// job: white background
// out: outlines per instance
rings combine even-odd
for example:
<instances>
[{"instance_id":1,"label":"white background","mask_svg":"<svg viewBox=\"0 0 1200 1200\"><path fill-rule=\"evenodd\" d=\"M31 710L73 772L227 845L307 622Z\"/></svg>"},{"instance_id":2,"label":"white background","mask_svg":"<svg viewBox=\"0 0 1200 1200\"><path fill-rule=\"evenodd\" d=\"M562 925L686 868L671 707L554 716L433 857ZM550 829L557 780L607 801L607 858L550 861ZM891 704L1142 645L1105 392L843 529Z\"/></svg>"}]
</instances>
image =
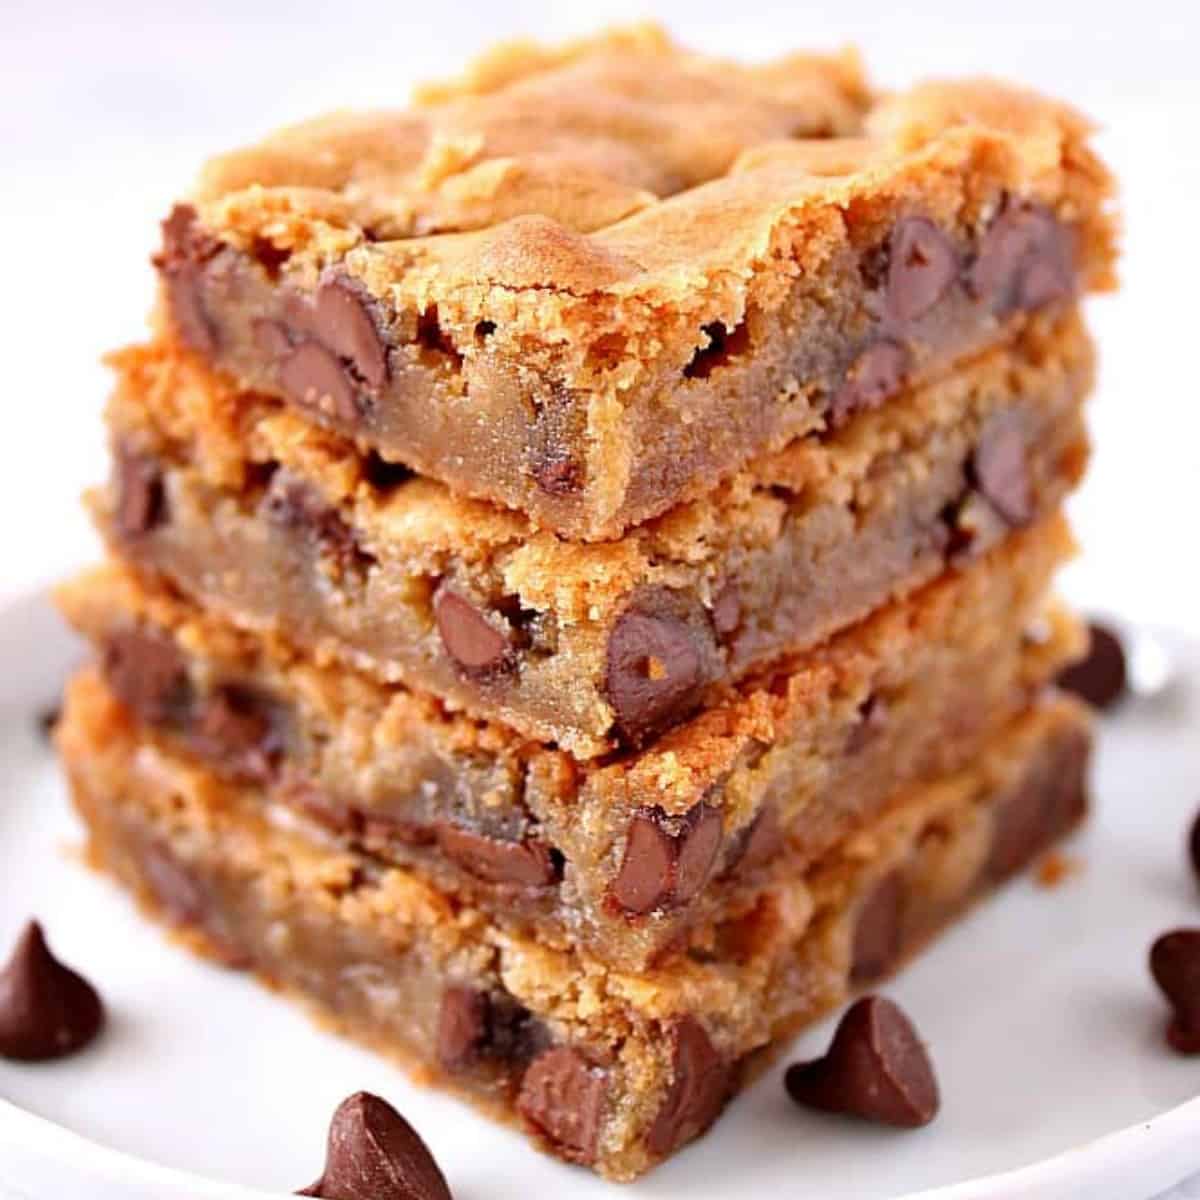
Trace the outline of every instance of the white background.
<instances>
[{"instance_id":1,"label":"white background","mask_svg":"<svg viewBox=\"0 0 1200 1200\"><path fill-rule=\"evenodd\" d=\"M0 0L0 527L4 532L0 597L51 578L95 552L76 495L103 472L99 411L109 382L98 360L105 350L142 337L152 284L148 263L158 220L206 154L256 137L278 124L333 107L401 104L413 79L455 72L464 57L502 35L531 34L552 38L651 13L699 48L756 58L800 46L860 45L877 80L899 86L922 75L988 73L1023 80L1076 102L1104 127L1101 145L1122 179L1127 227L1123 291L1092 306L1102 350L1101 386L1091 409L1098 448L1092 479L1074 507L1087 555L1068 574L1067 589L1078 601L1142 619L1200 629L1196 515L1200 459L1200 332L1196 323L1200 268L1200 3L1021 0L780 4L702 0L642 4L439 0L238 2Z\"/></svg>"}]
</instances>

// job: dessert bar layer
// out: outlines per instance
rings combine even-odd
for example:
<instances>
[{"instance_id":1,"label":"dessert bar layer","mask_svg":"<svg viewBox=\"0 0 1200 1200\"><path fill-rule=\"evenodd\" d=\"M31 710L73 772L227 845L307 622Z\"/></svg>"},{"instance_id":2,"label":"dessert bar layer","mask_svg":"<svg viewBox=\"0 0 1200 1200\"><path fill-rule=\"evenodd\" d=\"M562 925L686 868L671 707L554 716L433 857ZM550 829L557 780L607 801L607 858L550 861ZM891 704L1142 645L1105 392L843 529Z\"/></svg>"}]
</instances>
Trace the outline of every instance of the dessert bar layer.
<instances>
[{"instance_id":1,"label":"dessert bar layer","mask_svg":"<svg viewBox=\"0 0 1200 1200\"><path fill-rule=\"evenodd\" d=\"M136 892L149 909L179 927L195 947L232 966L246 967L302 999L338 1028L398 1057L427 1078L458 1090L498 1116L519 1121L545 1149L619 1180L635 1177L704 1130L782 1038L843 1000L849 989L885 974L976 896L1021 867L1083 815L1087 722L1075 705L1043 700L995 738L964 772L905 793L883 818L831 851L806 874L768 889L751 909L730 915L711 951L643 975L629 975L503 930L405 871L301 837L269 798L249 785L234 785L145 741L90 670L74 681L58 736L80 811L90 830L92 858Z\"/></svg>"},{"instance_id":2,"label":"dessert bar layer","mask_svg":"<svg viewBox=\"0 0 1200 1200\"><path fill-rule=\"evenodd\" d=\"M1079 651L1081 633L1065 615L1041 622L1047 585L1070 540L1056 520L1014 537L963 573L954 573L796 660L745 684L644 751L584 762L496 725L448 713L429 696L382 684L339 665L321 665L280 638L242 634L180 598L147 588L112 566L83 578L60 594L69 618L96 644L104 679L145 732L234 781L244 781L332 840L384 862L408 865L512 929L532 931L549 946L582 947L609 963L637 970L684 946L703 944L735 896L750 896L776 878L794 876L854 827L878 813L903 782L959 767Z\"/></svg>"},{"instance_id":3,"label":"dessert bar layer","mask_svg":"<svg viewBox=\"0 0 1200 1200\"><path fill-rule=\"evenodd\" d=\"M906 382L930 376L1087 290L1111 285L1110 177L1088 147L1088 124L1064 106L994 82L934 83L889 96L873 95L853 58L794 57L753 69L700 57L643 28L555 51L500 52L461 83L432 90L410 110L315 120L209 164L192 198L168 218L158 259L166 324L200 355L246 384L285 397L302 413L460 491L503 503L572 538L603 539L709 489L753 456L887 401Z\"/></svg>"},{"instance_id":4,"label":"dessert bar layer","mask_svg":"<svg viewBox=\"0 0 1200 1200\"><path fill-rule=\"evenodd\" d=\"M118 385L109 408L115 471L93 504L112 549L246 629L282 629L322 657L336 655L384 680L401 681L585 758L644 743L686 718L722 688L787 652L802 651L1056 508L1083 471L1087 455L1079 405L1092 376L1092 347L1075 312L1048 330L1034 331L873 412L862 414L829 438L805 437L747 467L714 491L607 543L568 543L508 510L453 495L445 486L389 467L260 394L238 390L164 341L117 356Z\"/></svg>"}]
</instances>

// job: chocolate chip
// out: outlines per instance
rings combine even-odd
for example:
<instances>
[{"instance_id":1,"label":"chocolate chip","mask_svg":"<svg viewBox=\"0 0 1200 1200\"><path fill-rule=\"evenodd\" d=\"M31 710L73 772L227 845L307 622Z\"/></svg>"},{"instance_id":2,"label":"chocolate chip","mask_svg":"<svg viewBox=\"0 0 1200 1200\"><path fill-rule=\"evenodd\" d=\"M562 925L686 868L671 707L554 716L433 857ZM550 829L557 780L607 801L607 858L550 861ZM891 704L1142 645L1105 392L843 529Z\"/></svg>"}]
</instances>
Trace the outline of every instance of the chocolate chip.
<instances>
[{"instance_id":1,"label":"chocolate chip","mask_svg":"<svg viewBox=\"0 0 1200 1200\"><path fill-rule=\"evenodd\" d=\"M673 840L677 850L674 875L674 884L670 899L672 906L681 906L689 902L700 892L710 875L723 837L723 824L720 810L702 803L693 807Z\"/></svg>"},{"instance_id":2,"label":"chocolate chip","mask_svg":"<svg viewBox=\"0 0 1200 1200\"><path fill-rule=\"evenodd\" d=\"M613 709L618 733L631 745L638 746L688 716L700 702L702 690L712 672L711 663L715 650L711 624L696 601L663 587L645 590L617 619L609 635L603 692ZM703 629L694 617L704 619Z\"/></svg>"},{"instance_id":3,"label":"chocolate chip","mask_svg":"<svg viewBox=\"0 0 1200 1200\"><path fill-rule=\"evenodd\" d=\"M1093 622L1089 624L1089 647L1085 657L1059 674L1057 681L1058 687L1079 697L1099 710L1106 710L1114 706L1126 693L1128 680L1127 663L1122 641L1115 630L1101 623Z\"/></svg>"},{"instance_id":4,"label":"chocolate chip","mask_svg":"<svg viewBox=\"0 0 1200 1200\"><path fill-rule=\"evenodd\" d=\"M205 697L192 716L189 729L190 742L198 754L217 763L227 772L253 782L264 782L272 777L282 749L275 706L269 699L254 690L238 685L223 685Z\"/></svg>"},{"instance_id":5,"label":"chocolate chip","mask_svg":"<svg viewBox=\"0 0 1200 1200\"><path fill-rule=\"evenodd\" d=\"M828 422L831 429L839 429L859 412L874 410L899 389L909 368L910 356L908 349L893 341L882 340L866 348L848 368L845 379L834 395L829 407Z\"/></svg>"},{"instance_id":6,"label":"chocolate chip","mask_svg":"<svg viewBox=\"0 0 1200 1200\"><path fill-rule=\"evenodd\" d=\"M361 414L356 383L333 351L316 341L304 340L291 348L278 364L278 378L281 389L300 407L348 424L356 422Z\"/></svg>"},{"instance_id":7,"label":"chocolate chip","mask_svg":"<svg viewBox=\"0 0 1200 1200\"><path fill-rule=\"evenodd\" d=\"M896 961L902 948L902 915L905 893L904 880L901 871L895 869L882 877L859 906L852 945L850 979L853 984L862 984L876 980L886 973Z\"/></svg>"},{"instance_id":8,"label":"chocolate chip","mask_svg":"<svg viewBox=\"0 0 1200 1200\"><path fill-rule=\"evenodd\" d=\"M526 887L545 887L556 883L560 877L560 863L551 847L539 840L507 841L485 835L448 822L437 825L437 841L442 852L469 873L487 882L498 884L510 884Z\"/></svg>"},{"instance_id":9,"label":"chocolate chip","mask_svg":"<svg viewBox=\"0 0 1200 1200\"><path fill-rule=\"evenodd\" d=\"M90 983L55 957L47 945L41 925L31 920L25 927L7 964L0 973L0 1057L25 1061L45 1061L71 1054L89 1044L103 1027L105 1016L102 1002Z\"/></svg>"},{"instance_id":10,"label":"chocolate chip","mask_svg":"<svg viewBox=\"0 0 1200 1200\"><path fill-rule=\"evenodd\" d=\"M928 1124L936 1116L939 1106L938 1087L927 1052L910 1020L896 1004L881 996L866 996L855 1003L843 1016L825 1057L789 1067L784 1078L787 1092L797 1104L826 1111L846 1114L891 1126L913 1128Z\"/></svg>"},{"instance_id":11,"label":"chocolate chip","mask_svg":"<svg viewBox=\"0 0 1200 1200\"><path fill-rule=\"evenodd\" d=\"M481 1060L490 1059L509 1065L527 1063L547 1047L547 1032L527 1009L506 992L489 993L468 987L452 986L444 991L440 1010L437 1051L439 1061L444 1068L453 1072L461 1072Z\"/></svg>"},{"instance_id":12,"label":"chocolate chip","mask_svg":"<svg viewBox=\"0 0 1200 1200\"><path fill-rule=\"evenodd\" d=\"M485 1056L510 1066L527 1064L549 1047L551 1043L549 1031L528 1009L506 991L495 991L488 995L487 1037L483 1049Z\"/></svg>"},{"instance_id":13,"label":"chocolate chip","mask_svg":"<svg viewBox=\"0 0 1200 1200\"><path fill-rule=\"evenodd\" d=\"M1190 862L1195 875L1200 881L1200 813L1198 813L1191 826L1188 839L1188 850Z\"/></svg>"},{"instance_id":14,"label":"chocolate chip","mask_svg":"<svg viewBox=\"0 0 1200 1200\"><path fill-rule=\"evenodd\" d=\"M701 890L713 867L722 838L722 819L720 810L701 802L681 817L669 815L659 806L640 808L630 822L622 862L612 885L612 896L620 908L628 914L638 915L685 904Z\"/></svg>"},{"instance_id":15,"label":"chocolate chip","mask_svg":"<svg viewBox=\"0 0 1200 1200\"><path fill-rule=\"evenodd\" d=\"M1022 869L1055 838L1069 829L1084 812L1086 805L1086 770L1090 753L1090 739L1082 733L1064 741L1049 758L993 804L992 844L985 873L993 880L1003 879Z\"/></svg>"},{"instance_id":16,"label":"chocolate chip","mask_svg":"<svg viewBox=\"0 0 1200 1200\"><path fill-rule=\"evenodd\" d=\"M120 443L114 453L115 521L118 533L130 539L146 534L164 523L167 511L165 487L161 466L157 459L148 454L138 452Z\"/></svg>"},{"instance_id":17,"label":"chocolate chip","mask_svg":"<svg viewBox=\"0 0 1200 1200\"><path fill-rule=\"evenodd\" d=\"M204 273L208 262L222 250L222 244L201 228L196 210L191 205L176 205L162 225L163 243L161 250L152 260L161 275L166 291L169 311L182 341L193 350L205 355L213 354L219 344L217 327L206 307L204 296Z\"/></svg>"},{"instance_id":18,"label":"chocolate chip","mask_svg":"<svg viewBox=\"0 0 1200 1200\"><path fill-rule=\"evenodd\" d=\"M358 1092L341 1103L334 1114L329 1129L324 1170L317 1182L295 1194L332 1200L453 1200L447 1182L427 1146L409 1123L387 1102L367 1092Z\"/></svg>"},{"instance_id":19,"label":"chocolate chip","mask_svg":"<svg viewBox=\"0 0 1200 1200\"><path fill-rule=\"evenodd\" d=\"M548 1138L558 1153L567 1160L587 1165L594 1161L604 1112L607 1089L607 1075L602 1069L592 1065L578 1050L570 1047L556 1047L539 1054L525 1071L517 1100L517 1109L527 1121Z\"/></svg>"},{"instance_id":20,"label":"chocolate chip","mask_svg":"<svg viewBox=\"0 0 1200 1200\"><path fill-rule=\"evenodd\" d=\"M1153 978L1173 1009L1166 1031L1167 1043L1180 1054L1200 1054L1200 929L1186 928L1165 933L1156 940L1150 951L1150 967Z\"/></svg>"},{"instance_id":21,"label":"chocolate chip","mask_svg":"<svg viewBox=\"0 0 1200 1200\"><path fill-rule=\"evenodd\" d=\"M671 1030L673 1071L671 1083L663 1102L646 1136L646 1147L655 1155L664 1156L703 1132L718 1116L731 1090L733 1069L715 1048L703 1026L689 1014L674 1022Z\"/></svg>"},{"instance_id":22,"label":"chocolate chip","mask_svg":"<svg viewBox=\"0 0 1200 1200\"><path fill-rule=\"evenodd\" d=\"M177 725L185 718L191 692L185 660L170 637L148 631L131 629L111 635L104 648L102 665L106 680L117 698L142 720L155 725Z\"/></svg>"},{"instance_id":23,"label":"chocolate chip","mask_svg":"<svg viewBox=\"0 0 1200 1200\"><path fill-rule=\"evenodd\" d=\"M973 483L992 506L1012 526L1023 526L1031 521L1035 513L1033 491L1028 466L1029 437L1024 421L1018 413L1010 411L994 413L985 424L971 461L970 476Z\"/></svg>"},{"instance_id":24,"label":"chocolate chip","mask_svg":"<svg viewBox=\"0 0 1200 1200\"><path fill-rule=\"evenodd\" d=\"M315 300L315 330L319 340L347 364L356 376L372 388L381 388L389 376L386 350L373 309L373 302L361 284L347 277L335 275L324 279L318 288Z\"/></svg>"},{"instance_id":25,"label":"chocolate chip","mask_svg":"<svg viewBox=\"0 0 1200 1200\"><path fill-rule=\"evenodd\" d=\"M1020 205L1007 200L982 238L978 253L965 278L969 291L977 299L987 301L996 312L1005 313L1018 309L1033 310L1052 302L1069 297L1074 292L1073 239L1070 231L1045 208L1034 205Z\"/></svg>"},{"instance_id":26,"label":"chocolate chip","mask_svg":"<svg viewBox=\"0 0 1200 1200\"><path fill-rule=\"evenodd\" d=\"M488 1003L487 993L467 987L454 986L444 989L440 1010L437 1041L437 1058L445 1069L456 1072L470 1066L475 1060L487 1037Z\"/></svg>"},{"instance_id":27,"label":"chocolate chip","mask_svg":"<svg viewBox=\"0 0 1200 1200\"><path fill-rule=\"evenodd\" d=\"M164 843L152 843L143 848L140 863L143 879L169 921L181 927L191 927L204 934L210 952L225 966L237 969L249 967L252 960L230 935L224 925L218 920L207 888Z\"/></svg>"},{"instance_id":28,"label":"chocolate chip","mask_svg":"<svg viewBox=\"0 0 1200 1200\"><path fill-rule=\"evenodd\" d=\"M361 547L354 531L343 519L337 510L327 503L314 487L285 469L274 471L262 508L268 519L282 527L304 535L318 552L343 576L361 576L375 563L374 558Z\"/></svg>"},{"instance_id":29,"label":"chocolate chip","mask_svg":"<svg viewBox=\"0 0 1200 1200\"><path fill-rule=\"evenodd\" d=\"M956 251L947 236L930 221L919 217L909 217L900 221L893 230L889 242L888 269L884 304L886 317L892 322L903 325L916 321L930 311L944 295L958 275L959 267Z\"/></svg>"},{"instance_id":30,"label":"chocolate chip","mask_svg":"<svg viewBox=\"0 0 1200 1200\"><path fill-rule=\"evenodd\" d=\"M433 603L435 620L444 648L459 667L469 674L487 675L504 669L512 663L513 639L507 623L501 628L502 617L485 615L474 603L448 584L442 584L435 594Z\"/></svg>"}]
</instances>

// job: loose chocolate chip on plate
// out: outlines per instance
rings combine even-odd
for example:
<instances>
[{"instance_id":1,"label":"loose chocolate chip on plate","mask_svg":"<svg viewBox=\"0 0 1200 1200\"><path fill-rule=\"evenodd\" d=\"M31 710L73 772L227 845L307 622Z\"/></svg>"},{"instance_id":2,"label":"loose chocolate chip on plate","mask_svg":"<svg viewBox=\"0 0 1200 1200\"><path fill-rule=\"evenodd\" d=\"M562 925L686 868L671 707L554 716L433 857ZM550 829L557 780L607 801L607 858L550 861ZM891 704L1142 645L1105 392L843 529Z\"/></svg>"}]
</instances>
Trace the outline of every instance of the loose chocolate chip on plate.
<instances>
[{"instance_id":1,"label":"loose chocolate chip on plate","mask_svg":"<svg viewBox=\"0 0 1200 1200\"><path fill-rule=\"evenodd\" d=\"M893 230L889 242L888 270L885 299L885 315L893 322L903 325L917 320L931 310L948 290L958 275L959 267L956 251L947 236L930 221L919 217L909 217L900 221Z\"/></svg>"},{"instance_id":2,"label":"loose chocolate chip on plate","mask_svg":"<svg viewBox=\"0 0 1200 1200\"><path fill-rule=\"evenodd\" d=\"M985 424L971 461L971 476L974 484L993 507L1011 526L1027 525L1034 517L1034 499L1027 458L1029 446L1028 432L1019 414L1012 412L1000 412L993 415Z\"/></svg>"},{"instance_id":3,"label":"loose chocolate chip on plate","mask_svg":"<svg viewBox=\"0 0 1200 1200\"><path fill-rule=\"evenodd\" d=\"M688 1014L674 1023L671 1031L673 1078L663 1102L646 1136L646 1147L655 1155L666 1155L704 1131L717 1117L729 1094L732 1082L731 1066L716 1049L701 1023Z\"/></svg>"},{"instance_id":4,"label":"loose chocolate chip on plate","mask_svg":"<svg viewBox=\"0 0 1200 1200\"><path fill-rule=\"evenodd\" d=\"M1078 696L1099 710L1106 710L1114 706L1126 693L1128 678L1126 657L1122 642L1115 630L1103 624L1092 622L1089 626L1089 648L1085 658L1064 670L1059 676L1057 682L1059 687Z\"/></svg>"},{"instance_id":5,"label":"loose chocolate chip on plate","mask_svg":"<svg viewBox=\"0 0 1200 1200\"><path fill-rule=\"evenodd\" d=\"M607 1077L603 1069L593 1065L578 1051L570 1047L561 1046L546 1050L536 1057L524 1073L517 1101L518 1110L528 1122L546 1136L560 1155L568 1160L586 1165L594 1161L606 1101Z\"/></svg>"},{"instance_id":6,"label":"loose chocolate chip on plate","mask_svg":"<svg viewBox=\"0 0 1200 1200\"><path fill-rule=\"evenodd\" d=\"M141 719L152 724L172 724L181 721L189 701L190 691L186 663L171 638L147 631L132 629L111 635L104 648L102 664L106 680L118 698Z\"/></svg>"},{"instance_id":7,"label":"loose chocolate chip on plate","mask_svg":"<svg viewBox=\"0 0 1200 1200\"><path fill-rule=\"evenodd\" d=\"M902 919L905 891L903 874L898 869L889 872L878 881L859 907L851 951L851 980L855 985L877 980L888 971L896 961L902 948Z\"/></svg>"},{"instance_id":8,"label":"loose chocolate chip on plate","mask_svg":"<svg viewBox=\"0 0 1200 1200\"><path fill-rule=\"evenodd\" d=\"M1197 813L1189 831L1188 846L1189 857L1194 874L1200 881L1200 813Z\"/></svg>"},{"instance_id":9,"label":"loose chocolate chip on plate","mask_svg":"<svg viewBox=\"0 0 1200 1200\"><path fill-rule=\"evenodd\" d=\"M876 409L899 388L909 367L910 355L907 349L894 341L882 340L868 347L856 358L847 371L846 378L834 394L830 407L828 420L831 429L839 429L858 413Z\"/></svg>"},{"instance_id":10,"label":"loose chocolate chip on plate","mask_svg":"<svg viewBox=\"0 0 1200 1200\"><path fill-rule=\"evenodd\" d=\"M153 456L135 451L127 446L117 446L114 455L115 521L118 532L125 538L136 538L149 532L163 524L166 518L166 495L161 466Z\"/></svg>"},{"instance_id":11,"label":"loose chocolate chip on plate","mask_svg":"<svg viewBox=\"0 0 1200 1200\"><path fill-rule=\"evenodd\" d=\"M938 1086L928 1054L911 1021L896 1004L882 996L866 996L856 1002L843 1016L825 1057L789 1067L784 1078L787 1092L797 1104L825 1111L845 1114L896 1127L914 1128L928 1124L936 1116L939 1106Z\"/></svg>"},{"instance_id":12,"label":"loose chocolate chip on plate","mask_svg":"<svg viewBox=\"0 0 1200 1200\"><path fill-rule=\"evenodd\" d=\"M622 862L612 885L612 898L625 913L636 915L686 904L701 890L714 865L722 838L723 829L720 809L701 802L682 816L671 816L658 806L641 808L630 821Z\"/></svg>"},{"instance_id":13,"label":"loose chocolate chip on plate","mask_svg":"<svg viewBox=\"0 0 1200 1200\"><path fill-rule=\"evenodd\" d=\"M640 597L616 619L608 639L604 692L614 712L619 733L631 745L640 745L690 714L697 704L708 673L709 659L714 651L714 632L697 601L665 589L653 589ZM688 620L693 609L703 622Z\"/></svg>"},{"instance_id":14,"label":"loose chocolate chip on plate","mask_svg":"<svg viewBox=\"0 0 1200 1200\"><path fill-rule=\"evenodd\" d=\"M1174 1011L1166 1029L1167 1043L1180 1054L1200 1054L1200 928L1175 929L1160 936L1152 946L1149 959L1152 976Z\"/></svg>"},{"instance_id":15,"label":"loose chocolate chip on plate","mask_svg":"<svg viewBox=\"0 0 1200 1200\"><path fill-rule=\"evenodd\" d=\"M324 1169L318 1181L295 1194L331 1200L452 1200L450 1189L431 1152L410 1124L389 1103L370 1093L359 1092L344 1100L334 1113L329 1129Z\"/></svg>"},{"instance_id":16,"label":"loose chocolate chip on plate","mask_svg":"<svg viewBox=\"0 0 1200 1200\"><path fill-rule=\"evenodd\" d=\"M92 1041L104 1024L103 1005L95 989L78 973L61 963L50 951L39 923L33 920L26 925L7 964L0 973L0 1056L23 1061L45 1061L65 1056L82 1048Z\"/></svg>"},{"instance_id":17,"label":"loose chocolate chip on plate","mask_svg":"<svg viewBox=\"0 0 1200 1200\"><path fill-rule=\"evenodd\" d=\"M524 887L545 887L556 883L560 877L561 860L549 845L537 839L510 841L485 835L448 822L437 825L437 842L443 853L471 874L487 882L498 884L511 884Z\"/></svg>"},{"instance_id":18,"label":"loose chocolate chip on plate","mask_svg":"<svg viewBox=\"0 0 1200 1200\"><path fill-rule=\"evenodd\" d=\"M496 613L491 619L470 600L444 583L434 596L434 616L442 642L450 656L461 669L471 674L489 674L505 668L512 661L513 641L507 623L501 628L502 618Z\"/></svg>"}]
</instances>

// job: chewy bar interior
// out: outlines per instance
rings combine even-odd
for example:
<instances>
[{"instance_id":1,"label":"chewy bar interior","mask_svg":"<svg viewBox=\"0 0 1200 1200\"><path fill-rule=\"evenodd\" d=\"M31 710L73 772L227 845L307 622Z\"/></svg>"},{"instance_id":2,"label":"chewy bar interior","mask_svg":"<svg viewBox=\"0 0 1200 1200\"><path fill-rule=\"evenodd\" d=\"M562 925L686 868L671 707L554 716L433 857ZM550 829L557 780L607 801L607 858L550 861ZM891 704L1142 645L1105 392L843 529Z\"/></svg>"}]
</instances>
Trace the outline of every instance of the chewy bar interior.
<instances>
[{"instance_id":1,"label":"chewy bar interior","mask_svg":"<svg viewBox=\"0 0 1200 1200\"><path fill-rule=\"evenodd\" d=\"M1088 454L1080 403L1091 382L1094 351L1074 312L878 409L859 415L830 438L807 437L759 459L712 492L605 544L569 543L511 511L455 495L435 482L387 465L260 393L240 391L167 341L132 349L115 358L119 382L109 406L114 465L112 481L93 503L113 549L246 629L282 629L315 653L338 657L385 680L397 680L587 758L646 743L691 715L724 687L788 653L804 650L1055 510L1082 474Z\"/></svg>"},{"instance_id":2,"label":"chewy bar interior","mask_svg":"<svg viewBox=\"0 0 1200 1200\"><path fill-rule=\"evenodd\" d=\"M320 118L209 163L191 197L166 220L160 255L164 326L203 359L378 454L469 493L522 511L533 524L579 539L605 539L707 491L755 457L807 434L828 434L860 410L873 408L1112 283L1111 179L1088 145L1089 125L1066 106L996 82L929 83L889 96L873 92L854 57L796 56L750 68L685 52L654 29L637 28L552 51L520 46L495 52L458 82L427 90L409 110Z\"/></svg>"},{"instance_id":3,"label":"chewy bar interior","mask_svg":"<svg viewBox=\"0 0 1200 1200\"><path fill-rule=\"evenodd\" d=\"M854 826L876 814L901 783L960 767L1078 653L1082 635L1073 619L1044 618L1048 581L1072 545L1061 519L1053 518L811 651L749 681L642 752L585 762L500 726L449 712L430 697L312 658L281 638L241 633L195 606L111 566L81 579L59 594L69 618L95 643L106 683L145 731L234 781L247 781L325 835L383 861L410 865L512 928L533 929L551 945L581 945L606 962L639 970L688 943L701 944L734 907L746 907L768 882L797 874Z\"/></svg>"},{"instance_id":4,"label":"chewy bar interior","mask_svg":"<svg viewBox=\"0 0 1200 1200\"><path fill-rule=\"evenodd\" d=\"M93 670L73 681L58 736L78 806L90 832L92 856L201 950L232 966L247 968L306 1001L342 1030L402 1059L422 1074L520 1122L545 1150L619 1180L634 1178L705 1130L736 1091L747 1085L781 1039L843 1000L850 990L889 972L976 897L1022 867L1082 817L1088 742L1086 719L1073 704L1044 697L991 740L962 772L903 792L884 816L831 850L809 869L766 890L754 908L730 921L709 953L681 956L650 974L630 975L504 930L403 869L303 837L253 784L234 784L145 740Z\"/></svg>"}]
</instances>

